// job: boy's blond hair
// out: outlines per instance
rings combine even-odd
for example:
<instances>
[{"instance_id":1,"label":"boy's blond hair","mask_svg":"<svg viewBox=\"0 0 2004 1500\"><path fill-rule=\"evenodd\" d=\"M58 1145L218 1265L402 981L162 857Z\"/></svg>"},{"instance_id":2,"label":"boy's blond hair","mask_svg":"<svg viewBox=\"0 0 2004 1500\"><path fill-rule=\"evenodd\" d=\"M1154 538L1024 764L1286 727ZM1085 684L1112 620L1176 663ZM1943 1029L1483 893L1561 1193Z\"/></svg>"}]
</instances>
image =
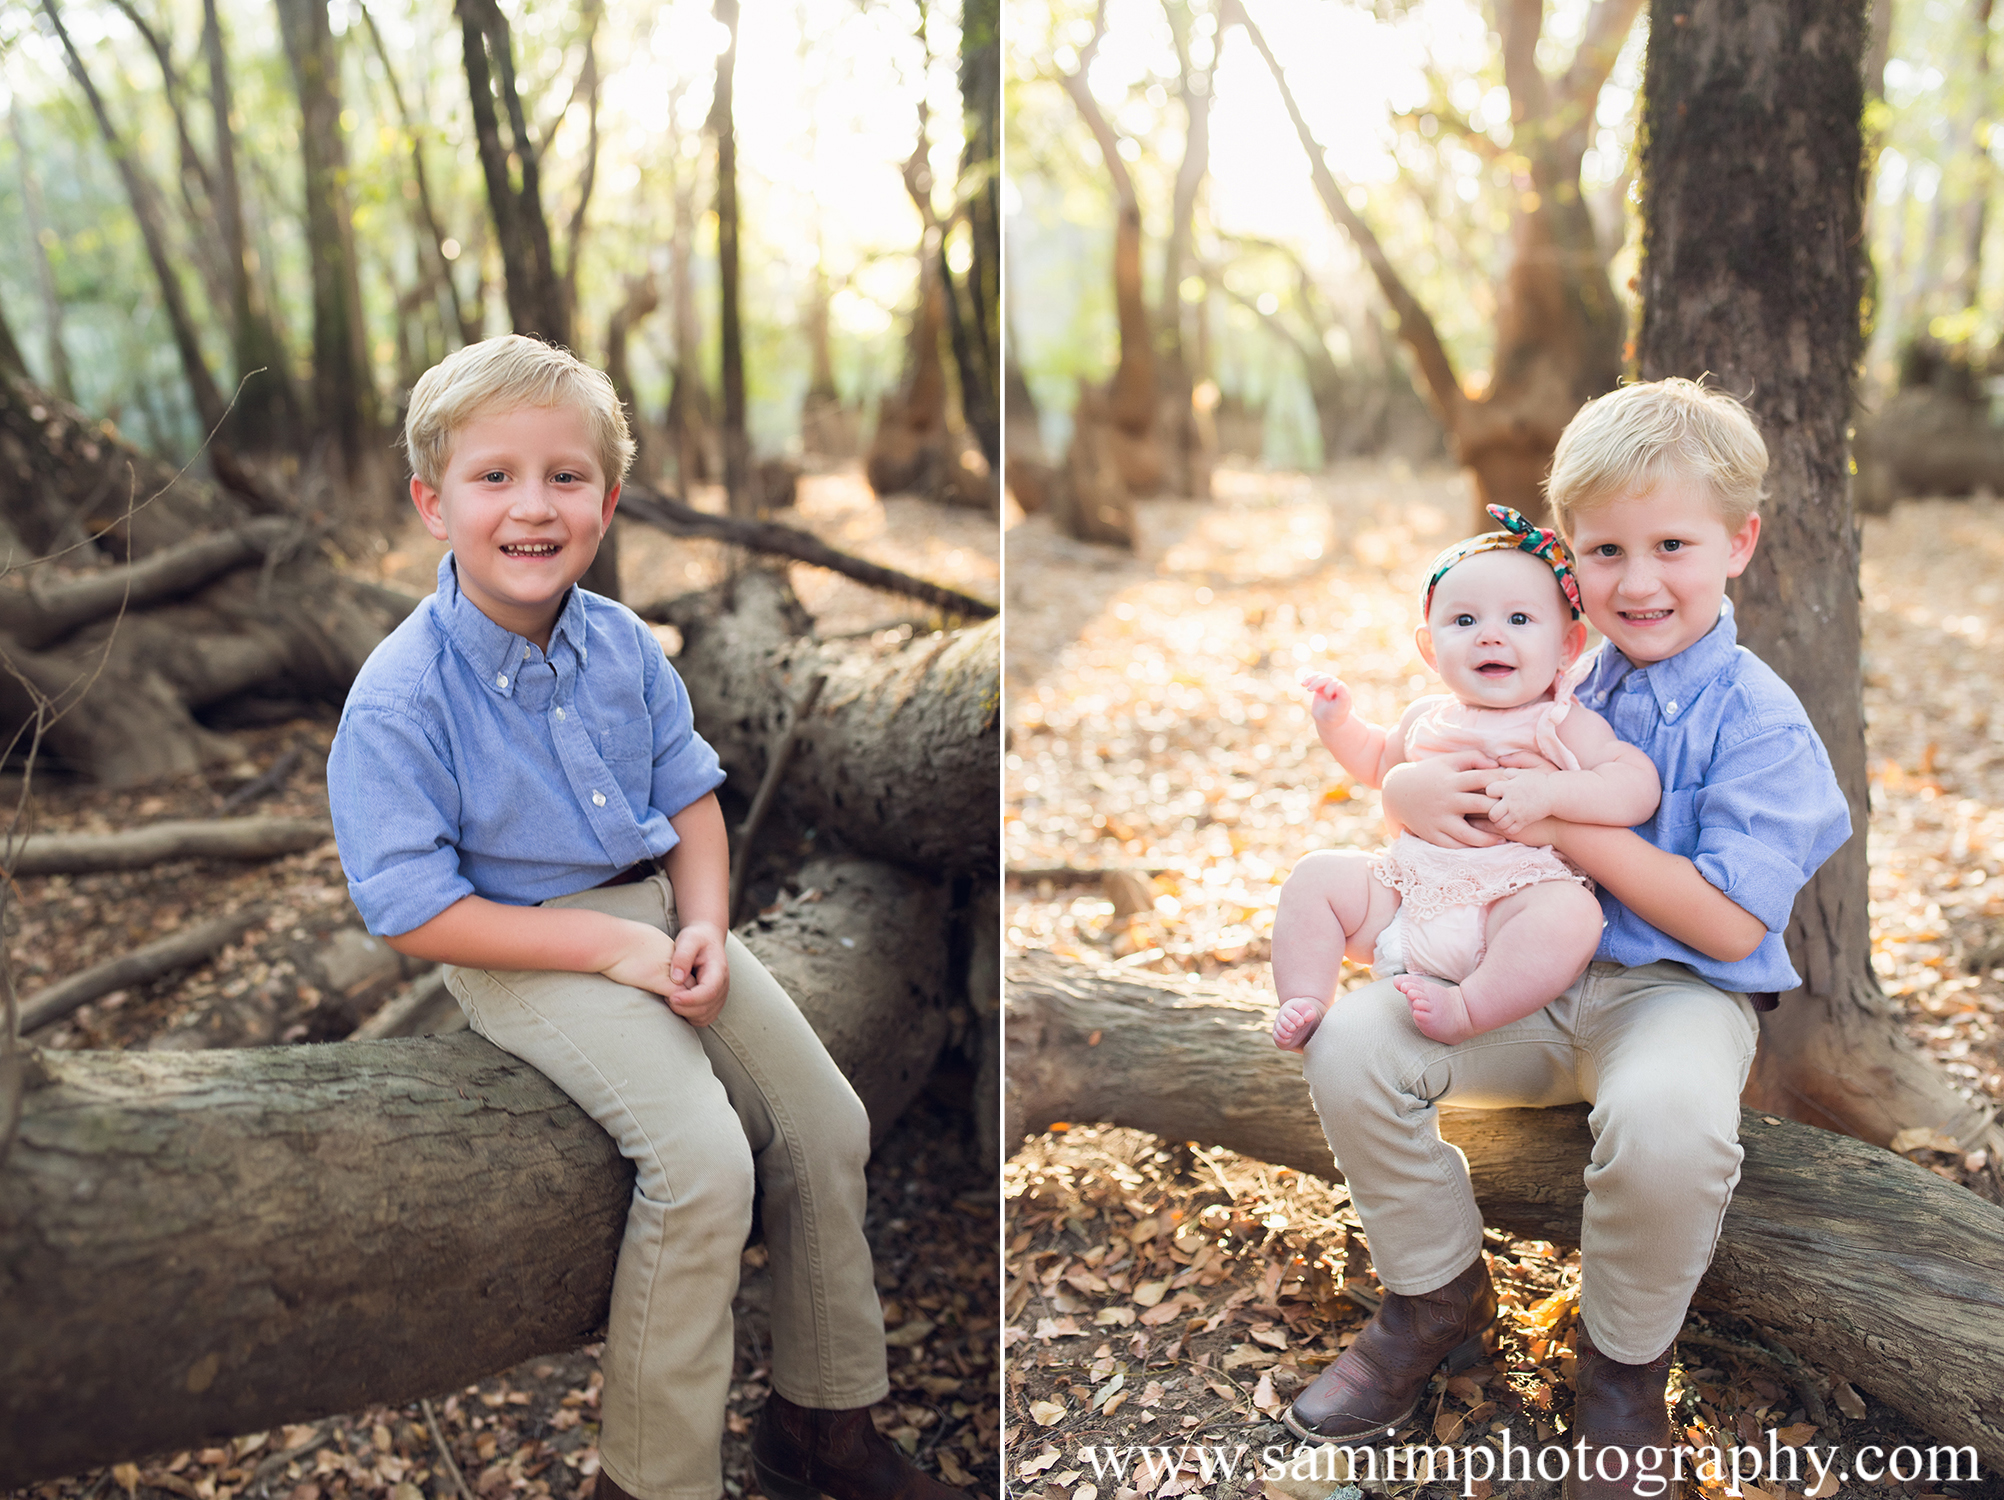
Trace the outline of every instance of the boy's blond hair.
<instances>
[{"instance_id":1,"label":"boy's blond hair","mask_svg":"<svg viewBox=\"0 0 2004 1500\"><path fill-rule=\"evenodd\" d=\"M437 490L457 431L482 416L521 408L573 406L585 416L608 485L622 480L636 450L622 405L608 376L578 359L571 351L520 335L507 334L462 347L425 373L411 392L402 441L415 478Z\"/></svg>"},{"instance_id":2,"label":"boy's blond hair","mask_svg":"<svg viewBox=\"0 0 2004 1500\"><path fill-rule=\"evenodd\" d=\"M1576 413L1560 437L1545 488L1557 529L1570 540L1574 515L1620 496L1643 492L1674 476L1702 481L1710 489L1729 534L1737 532L1758 508L1769 457L1763 440L1747 409L1731 395L1679 376L1629 385L1592 400Z\"/></svg>"}]
</instances>

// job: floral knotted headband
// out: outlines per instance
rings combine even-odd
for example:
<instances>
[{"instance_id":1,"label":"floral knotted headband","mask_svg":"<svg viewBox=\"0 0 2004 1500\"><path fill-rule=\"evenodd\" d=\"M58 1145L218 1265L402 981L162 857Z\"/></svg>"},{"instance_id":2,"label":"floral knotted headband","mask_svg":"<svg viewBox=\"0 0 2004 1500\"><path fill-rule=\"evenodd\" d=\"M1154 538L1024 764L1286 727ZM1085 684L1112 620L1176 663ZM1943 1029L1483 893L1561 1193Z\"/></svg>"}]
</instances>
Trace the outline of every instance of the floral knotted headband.
<instances>
[{"instance_id":1,"label":"floral knotted headband","mask_svg":"<svg viewBox=\"0 0 2004 1500\"><path fill-rule=\"evenodd\" d=\"M1553 530L1532 525L1520 513L1508 507L1492 504L1485 508L1505 529L1484 533L1451 545L1434 560L1423 595L1423 614L1430 612L1431 601L1439 581L1451 568L1471 556L1488 551L1521 550L1547 563L1553 570L1559 586L1570 607L1573 620L1582 614L1581 596L1575 574L1575 562L1564 540Z\"/></svg>"}]
</instances>

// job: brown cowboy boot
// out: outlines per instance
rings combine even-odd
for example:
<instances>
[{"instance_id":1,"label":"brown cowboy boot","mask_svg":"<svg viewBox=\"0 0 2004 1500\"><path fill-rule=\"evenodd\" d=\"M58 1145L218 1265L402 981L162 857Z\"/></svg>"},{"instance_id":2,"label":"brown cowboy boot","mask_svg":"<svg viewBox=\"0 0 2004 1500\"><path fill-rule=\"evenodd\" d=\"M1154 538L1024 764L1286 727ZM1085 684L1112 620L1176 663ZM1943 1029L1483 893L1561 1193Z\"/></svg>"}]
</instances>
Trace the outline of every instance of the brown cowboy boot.
<instances>
[{"instance_id":1,"label":"brown cowboy boot","mask_svg":"<svg viewBox=\"0 0 2004 1500\"><path fill-rule=\"evenodd\" d=\"M752 1456L760 1490L771 1500L814 1500L823 1494L835 1500L969 1500L963 1492L950 1488L917 1469L893 1443L876 1431L867 1408L837 1411L800 1407L774 1391L767 1399L752 1440Z\"/></svg>"},{"instance_id":2,"label":"brown cowboy boot","mask_svg":"<svg viewBox=\"0 0 2004 1500\"><path fill-rule=\"evenodd\" d=\"M1497 1302L1486 1261L1479 1253L1474 1263L1444 1286L1413 1297L1388 1291L1379 1309L1359 1336L1320 1376L1302 1391L1282 1420L1303 1441L1344 1440L1396 1428L1417 1406L1434 1370L1445 1360L1451 1372L1474 1362L1482 1353L1484 1333L1497 1315Z\"/></svg>"},{"instance_id":3,"label":"brown cowboy boot","mask_svg":"<svg viewBox=\"0 0 2004 1500\"><path fill-rule=\"evenodd\" d=\"M598 1472L593 1493L592 1500L635 1500L635 1498L625 1491L601 1468Z\"/></svg>"},{"instance_id":4,"label":"brown cowboy boot","mask_svg":"<svg viewBox=\"0 0 2004 1500\"><path fill-rule=\"evenodd\" d=\"M1675 1500L1683 1488L1674 1478L1673 1436L1664 1401L1671 1350L1644 1364L1625 1364L1598 1352L1582 1322L1576 1347L1574 1439L1573 1457L1564 1486L1564 1500Z\"/></svg>"}]
</instances>

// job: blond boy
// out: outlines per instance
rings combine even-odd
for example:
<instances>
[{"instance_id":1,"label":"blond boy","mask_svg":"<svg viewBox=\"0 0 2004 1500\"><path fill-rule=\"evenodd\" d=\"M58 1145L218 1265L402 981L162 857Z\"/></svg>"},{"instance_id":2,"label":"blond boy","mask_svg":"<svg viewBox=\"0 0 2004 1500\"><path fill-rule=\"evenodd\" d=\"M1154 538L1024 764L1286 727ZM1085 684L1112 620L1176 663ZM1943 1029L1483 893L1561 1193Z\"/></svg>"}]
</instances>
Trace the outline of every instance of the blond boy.
<instances>
[{"instance_id":1,"label":"blond boy","mask_svg":"<svg viewBox=\"0 0 2004 1500\"><path fill-rule=\"evenodd\" d=\"M1297 1399L1288 1422L1300 1435L1353 1440L1403 1422L1442 1360L1475 1358L1496 1308L1464 1157L1438 1139L1437 1106L1486 1108L1590 1103L1595 1145L1586 1174L1576 1415L1566 1493L1577 1500L1662 1495L1676 1466L1663 1398L1671 1345L1709 1258L1739 1171L1738 1101L1757 1043L1756 1011L1799 983L1781 937L1797 891L1850 834L1849 814L1825 753L1792 690L1737 641L1725 583L1743 571L1758 541L1766 447L1746 410L1724 394L1678 379L1629 386L1586 405L1563 433L1547 485L1554 516L1577 556L1584 612L1605 637L1578 697L1651 758L1663 782L1658 812L1633 829L1548 820L1514 831L1517 842L1551 846L1596 880L1606 923L1595 963L1545 1009L1453 1047L1427 1040L1390 983L1373 984L1330 1007L1303 1064L1333 1151L1346 1176L1388 1297L1363 1336ZM1469 753L1400 767L1384 783L1386 814L1428 841L1488 847L1503 837L1484 817L1513 779L1536 768L1497 766Z\"/></svg>"},{"instance_id":2,"label":"blond boy","mask_svg":"<svg viewBox=\"0 0 2004 1500\"><path fill-rule=\"evenodd\" d=\"M687 692L645 624L617 602L578 589L614 512L634 445L610 381L563 350L512 334L463 348L426 374L412 392L405 432L413 501L430 534L451 544L433 594L370 656L350 693L329 761L329 796L350 893L370 929L399 951L447 965L447 982L477 1032L544 1072L609 1132L637 1174L613 1287L604 1354L598 1500L717 1500L738 1268L758 1191L773 1280L772 1387L752 1448L762 1490L774 1500L940 1500L956 1494L916 1471L875 1430L866 1407L888 1393L883 1329L863 1222L869 1123L860 1102L789 998L727 928L727 838L714 792L724 774L692 724ZM477 1263L442 1271L481 1279Z\"/></svg>"}]
</instances>

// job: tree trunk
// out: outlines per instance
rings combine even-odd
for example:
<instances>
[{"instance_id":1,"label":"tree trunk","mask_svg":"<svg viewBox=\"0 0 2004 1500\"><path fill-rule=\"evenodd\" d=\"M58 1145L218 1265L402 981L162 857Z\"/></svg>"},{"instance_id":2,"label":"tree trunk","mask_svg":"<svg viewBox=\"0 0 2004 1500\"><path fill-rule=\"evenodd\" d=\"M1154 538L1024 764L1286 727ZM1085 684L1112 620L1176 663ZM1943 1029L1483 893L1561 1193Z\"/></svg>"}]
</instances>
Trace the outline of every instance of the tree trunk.
<instances>
[{"instance_id":1,"label":"tree trunk","mask_svg":"<svg viewBox=\"0 0 2004 1500\"><path fill-rule=\"evenodd\" d=\"M301 106L301 143L313 305L313 382L316 428L339 454L343 480L362 488L373 475L377 412L347 185L349 167L342 137L339 56L330 25L326 0L278 0L281 32Z\"/></svg>"},{"instance_id":2,"label":"tree trunk","mask_svg":"<svg viewBox=\"0 0 2004 1500\"><path fill-rule=\"evenodd\" d=\"M1995 1351L2004 1345L2004 1212L1912 1163L1849 1139L1748 1114L1742 1117L1743 1172L1698 1300L1781 1331L1797 1357L1833 1368L1949 1443L1973 1444L1989 1464L2004 1462L2004 1409L1995 1378ZM1297 1057L1277 1051L1270 1038L1270 1008L1190 984L1154 986L1036 953L1008 965L1005 1145L1057 1121L1102 1121L1216 1146L1323 1176L1335 1176ZM1569 1108L1441 1111L1442 1134L1466 1155L1486 1222L1521 1236L1576 1245L1591 1141L1584 1105Z\"/></svg>"},{"instance_id":3,"label":"tree trunk","mask_svg":"<svg viewBox=\"0 0 2004 1500\"><path fill-rule=\"evenodd\" d=\"M11 105L7 110L9 127L16 150L38 290L41 299L45 326L45 342L52 392L67 402L75 399L74 384L62 335L63 313L44 236L50 233L44 202L21 121L22 109Z\"/></svg>"},{"instance_id":4,"label":"tree trunk","mask_svg":"<svg viewBox=\"0 0 2004 1500\"><path fill-rule=\"evenodd\" d=\"M965 144L959 173L969 235L970 259L964 290L953 287L950 268L942 268L950 298L951 328L960 381L962 414L992 474L1001 467L1000 336L1000 31L999 0L966 0L962 7L960 84L965 126Z\"/></svg>"},{"instance_id":5,"label":"tree trunk","mask_svg":"<svg viewBox=\"0 0 2004 1500\"><path fill-rule=\"evenodd\" d=\"M1747 1096L1752 1105L1884 1143L1906 1125L1936 1126L1995 1151L2004 1139L1905 1038L1871 971L1866 867L1867 773L1861 688L1857 537L1846 488L1850 374L1858 354L1862 5L1816 6L1801 0L1705 0L1688 27L1654 29L1647 62L1644 305L1639 354L1644 378L1710 373L1722 389L1746 397L1767 441L1771 458L1760 545L1734 592L1741 639L1789 682L1806 706L1850 805L1854 835L1801 892L1786 936L1792 961L1807 982L1762 1019L1763 1040Z\"/></svg>"},{"instance_id":6,"label":"tree trunk","mask_svg":"<svg viewBox=\"0 0 2004 1500\"><path fill-rule=\"evenodd\" d=\"M607 1136L542 1076L471 1033L450 1037L192 1053L39 1053L20 1129L0 1174L0 1383L9 1393L8 1423L0 1432L0 1486L12 1488L77 1469L368 1405L435 1395L537 1354L573 1348L591 1338L604 1317L633 1175ZM946 908L937 884L882 866L830 861L802 872L821 891L740 932L794 998L862 1096L878 1139L924 1084L951 1024Z\"/></svg>"},{"instance_id":7,"label":"tree trunk","mask_svg":"<svg viewBox=\"0 0 2004 1500\"><path fill-rule=\"evenodd\" d=\"M1473 518L1486 503L1507 504L1536 519L1546 514L1541 484L1558 436L1581 403L1614 387L1621 367L1622 317L1578 180L1582 158L1595 126L1598 96L1640 6L1640 0L1595 0L1574 58L1560 79L1548 79L1536 61L1543 16L1542 0L1505 0L1497 7L1513 126L1511 152L1520 165L1513 206L1510 253L1497 295L1496 342L1486 389L1466 392L1430 318L1364 220L1350 207L1286 82L1282 68L1253 21L1238 17L1269 67L1310 160L1312 179L1327 211L1357 246L1397 317L1400 335L1413 354L1422 391L1452 438L1457 460L1470 471L1476 495Z\"/></svg>"},{"instance_id":8,"label":"tree trunk","mask_svg":"<svg viewBox=\"0 0 2004 1500\"><path fill-rule=\"evenodd\" d=\"M670 268L674 348L670 396L664 422L675 449L677 485L686 496L696 484L715 475L721 462L711 460L710 451L715 439L709 391L703 380L701 355L702 331L693 278L697 190L695 164L671 161L675 221L670 240Z\"/></svg>"},{"instance_id":9,"label":"tree trunk","mask_svg":"<svg viewBox=\"0 0 2004 1500\"><path fill-rule=\"evenodd\" d=\"M568 347L572 339L570 313L554 263L550 232L541 197L539 154L518 92L509 23L493 0L457 0L462 24L463 54L478 147L491 215L504 267L504 294L514 331ZM510 133L504 144L495 105L497 86Z\"/></svg>"},{"instance_id":10,"label":"tree trunk","mask_svg":"<svg viewBox=\"0 0 2004 1500\"><path fill-rule=\"evenodd\" d=\"M779 803L803 822L855 852L951 871L991 871L1000 855L994 791L999 784L999 620L883 649L856 642L818 643L805 636L809 625L781 575L757 568L745 571L724 592L690 595L668 607L685 640L676 664L690 692L696 722L748 796L758 785L776 738L814 675L828 677L814 709L798 727Z\"/></svg>"},{"instance_id":11,"label":"tree trunk","mask_svg":"<svg viewBox=\"0 0 2004 1500\"><path fill-rule=\"evenodd\" d=\"M199 335L186 304L173 250L168 241L158 191L129 146L119 134L63 22L55 0L42 0L43 9L56 31L72 75L83 90L124 186L155 274L195 411L205 436L220 429L226 420L227 406L201 352Z\"/></svg>"},{"instance_id":12,"label":"tree trunk","mask_svg":"<svg viewBox=\"0 0 2004 1500\"><path fill-rule=\"evenodd\" d=\"M470 305L463 303L452 274L453 264L445 250L447 238L433 203L425 163L423 126L413 118L373 13L364 6L362 12L374 49L381 63L400 121L411 142L411 163L416 196L415 205L421 239L435 256L435 273L446 291L454 326L463 345L480 341L480 323L478 301ZM216 0L205 0L212 7Z\"/></svg>"},{"instance_id":13,"label":"tree trunk","mask_svg":"<svg viewBox=\"0 0 2004 1500\"><path fill-rule=\"evenodd\" d=\"M1209 121L1216 62L1221 51L1222 33L1212 38L1211 64L1199 68L1192 59L1192 8L1188 0L1163 0L1178 61L1177 94L1183 106L1186 125L1183 157L1175 177L1169 228L1165 238L1159 304L1161 430L1169 473L1164 486L1173 494L1209 500L1216 444L1195 404L1195 384L1208 375L1185 336L1186 308L1181 289L1192 265L1196 204L1209 170Z\"/></svg>"},{"instance_id":14,"label":"tree trunk","mask_svg":"<svg viewBox=\"0 0 2004 1500\"><path fill-rule=\"evenodd\" d=\"M296 444L300 428L299 405L287 349L254 273L231 121L235 110L224 37L215 0L204 0L203 47L208 73L216 159L213 177L216 233L227 273L235 369L241 387L233 420L240 445L253 452L267 452Z\"/></svg>"},{"instance_id":15,"label":"tree trunk","mask_svg":"<svg viewBox=\"0 0 2004 1500\"><path fill-rule=\"evenodd\" d=\"M715 87L709 125L717 144L717 197L720 318L723 468L729 514L742 518L754 517L759 509L753 487L744 375L740 299L739 215L737 188L736 145L732 95L739 17L739 0L714 0L714 18L727 29L728 42L717 58Z\"/></svg>"},{"instance_id":16,"label":"tree trunk","mask_svg":"<svg viewBox=\"0 0 2004 1500\"><path fill-rule=\"evenodd\" d=\"M1015 351L1013 336L1005 350L1004 438L1006 455L1005 479L1020 508L1029 515L1050 507L1054 472L1043 442L1036 403Z\"/></svg>"},{"instance_id":17,"label":"tree trunk","mask_svg":"<svg viewBox=\"0 0 2004 1500\"><path fill-rule=\"evenodd\" d=\"M1081 539L1132 545L1134 500L1161 493L1169 476L1158 419L1157 370L1152 348L1153 332L1143 295L1141 215L1137 192L1112 127L1086 82L1104 32L1105 6L1100 6L1092 40L1081 50L1076 68L1059 79L1093 135L1115 192L1116 220L1113 266L1120 355L1114 374L1103 390L1081 385L1063 477L1053 496L1052 515L1062 531Z\"/></svg>"}]
</instances>

